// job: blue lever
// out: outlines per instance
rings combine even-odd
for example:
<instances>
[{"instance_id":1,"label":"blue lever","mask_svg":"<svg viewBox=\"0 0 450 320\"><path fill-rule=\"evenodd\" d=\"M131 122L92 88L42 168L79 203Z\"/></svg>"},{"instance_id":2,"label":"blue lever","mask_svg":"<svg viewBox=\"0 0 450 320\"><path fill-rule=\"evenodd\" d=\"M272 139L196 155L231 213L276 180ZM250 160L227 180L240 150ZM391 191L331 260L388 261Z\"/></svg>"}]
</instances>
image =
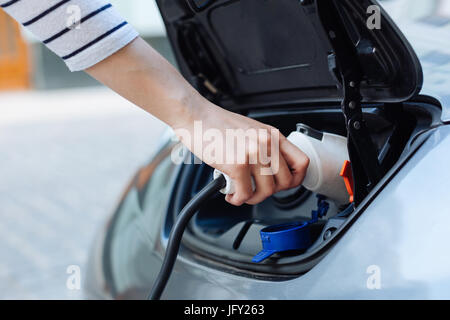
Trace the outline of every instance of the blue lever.
<instances>
[{"instance_id":1,"label":"blue lever","mask_svg":"<svg viewBox=\"0 0 450 320\"><path fill-rule=\"evenodd\" d=\"M310 229L310 225L317 222L319 218L325 216L329 208L329 204L325 201L325 197L318 195L317 210L312 211L312 217L309 221L303 222L295 222L270 226L263 228L260 232L260 236L263 248L257 255L253 257L252 262L258 263L263 261L278 252L293 250L302 250L308 248L311 244Z\"/></svg>"},{"instance_id":2,"label":"blue lever","mask_svg":"<svg viewBox=\"0 0 450 320\"><path fill-rule=\"evenodd\" d=\"M276 225L267 227L261 230L260 233L263 249L257 255L253 257L252 262L258 263L266 259L275 253L283 251L305 249L310 246L310 239L309 226L308 222L299 222L297 223L292 223Z\"/></svg>"}]
</instances>

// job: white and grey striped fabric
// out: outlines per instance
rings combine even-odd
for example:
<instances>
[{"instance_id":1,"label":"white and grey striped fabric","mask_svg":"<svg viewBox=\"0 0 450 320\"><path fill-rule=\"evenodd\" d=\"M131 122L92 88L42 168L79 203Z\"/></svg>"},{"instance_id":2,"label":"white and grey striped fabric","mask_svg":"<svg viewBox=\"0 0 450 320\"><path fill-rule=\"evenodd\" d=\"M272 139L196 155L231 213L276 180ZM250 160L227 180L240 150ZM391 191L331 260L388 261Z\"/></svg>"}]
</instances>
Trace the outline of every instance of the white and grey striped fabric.
<instances>
[{"instance_id":1,"label":"white and grey striped fabric","mask_svg":"<svg viewBox=\"0 0 450 320\"><path fill-rule=\"evenodd\" d=\"M0 7L33 33L39 40L46 44L49 48L63 59L71 71L79 71L90 67L103 60L128 44L138 36L136 30L125 21L107 1L103 0L0 0Z\"/></svg>"}]
</instances>

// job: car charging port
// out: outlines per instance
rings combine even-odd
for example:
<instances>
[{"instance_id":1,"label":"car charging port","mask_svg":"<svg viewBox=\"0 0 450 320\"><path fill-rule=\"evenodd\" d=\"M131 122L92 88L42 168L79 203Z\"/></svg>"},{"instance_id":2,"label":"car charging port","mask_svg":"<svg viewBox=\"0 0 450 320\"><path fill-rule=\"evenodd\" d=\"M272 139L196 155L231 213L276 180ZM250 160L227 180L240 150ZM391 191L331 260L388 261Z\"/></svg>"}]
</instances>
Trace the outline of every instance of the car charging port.
<instances>
[{"instance_id":1,"label":"car charging port","mask_svg":"<svg viewBox=\"0 0 450 320\"><path fill-rule=\"evenodd\" d=\"M351 198L343 178L347 178L348 186L352 191L350 166L341 163L338 172L347 193L346 203L336 203L330 200L327 214L309 227L311 244L307 249L290 250L276 253L260 263L251 263L251 259L262 250L260 231L268 226L297 222L306 222L310 220L312 211L317 209L317 194L308 190L301 186L275 194L259 204L252 206L246 205L235 207L226 202L222 194L215 196L199 209L183 238L183 243L189 248L200 255L240 269L251 270L276 275L298 274L311 268L310 256L328 243L340 233L344 224L352 217L355 210L354 204L349 204ZM255 112L248 115L252 118L276 127L287 137L299 122L307 126L299 126L305 132L333 133L342 136L346 136L346 127L343 115L339 105L334 105L319 111L311 111L304 108L298 109L291 109L287 112L274 111ZM173 203L173 218L190 199L193 193L203 188L213 177L212 169L205 165L184 165L181 170ZM383 148L393 131L404 133L401 126L397 128L382 111L383 105L372 105L364 108L364 117L377 149ZM414 104L404 104L404 111L410 116L405 118L408 123L403 126L408 128L407 135L410 131L410 126L415 127L410 137L430 124L430 116ZM400 155L402 150L395 151Z\"/></svg>"}]
</instances>

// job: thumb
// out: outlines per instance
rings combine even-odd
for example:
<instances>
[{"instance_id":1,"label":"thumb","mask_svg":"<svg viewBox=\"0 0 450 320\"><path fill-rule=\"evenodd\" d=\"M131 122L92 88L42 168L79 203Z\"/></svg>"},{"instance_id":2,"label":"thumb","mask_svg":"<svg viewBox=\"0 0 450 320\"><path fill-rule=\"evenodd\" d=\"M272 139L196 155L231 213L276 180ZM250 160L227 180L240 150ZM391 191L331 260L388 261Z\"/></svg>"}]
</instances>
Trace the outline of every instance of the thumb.
<instances>
[{"instance_id":1,"label":"thumb","mask_svg":"<svg viewBox=\"0 0 450 320\"><path fill-rule=\"evenodd\" d=\"M286 162L288 166L291 171L293 178L291 188L295 187L299 185L303 182L305 176L309 165L309 159L305 153L301 151L298 147L293 144L286 138L282 138L280 142L280 152Z\"/></svg>"}]
</instances>

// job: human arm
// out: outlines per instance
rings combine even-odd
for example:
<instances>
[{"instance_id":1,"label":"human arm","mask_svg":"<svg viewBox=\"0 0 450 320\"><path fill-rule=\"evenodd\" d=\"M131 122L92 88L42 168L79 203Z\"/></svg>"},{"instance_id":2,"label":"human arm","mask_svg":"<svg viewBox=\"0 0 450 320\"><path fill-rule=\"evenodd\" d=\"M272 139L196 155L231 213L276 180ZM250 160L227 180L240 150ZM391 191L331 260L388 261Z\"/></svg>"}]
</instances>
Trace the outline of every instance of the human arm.
<instances>
[{"instance_id":1,"label":"human arm","mask_svg":"<svg viewBox=\"0 0 450 320\"><path fill-rule=\"evenodd\" d=\"M63 59L71 71L83 70L133 103L165 122L174 129L186 146L203 161L229 175L235 182L236 192L226 197L227 201L236 205L258 203L275 192L299 185L304 177L309 161L305 155L293 145L274 128L254 120L221 108L202 97L181 75L177 70L143 40L139 38L137 33L114 9L106 0L0 0L0 6L33 33L54 52ZM233 130L266 132L265 136L260 134L251 136L231 147L226 144L222 147L222 153L236 161L229 161L213 159L202 152L212 145L221 146L218 142L205 141L204 136L195 133L195 122L201 122L204 131L215 130L225 136L228 131ZM270 164L260 156L260 150L268 150ZM255 193L252 188L252 176L256 185ZM242 161L237 160L239 154L243 155ZM195 147L200 145L202 150Z\"/></svg>"},{"instance_id":2,"label":"human arm","mask_svg":"<svg viewBox=\"0 0 450 320\"><path fill-rule=\"evenodd\" d=\"M176 131L190 132L190 139L186 139L185 135L180 135L182 142L198 157L208 164L227 174L235 181L236 191L233 195L227 195L226 200L235 205L259 203L269 196L278 191L298 186L303 180L309 161L305 154L292 144L274 128L238 114L223 109L204 98L183 78L177 70L142 39L138 38L115 54L90 68L86 72L127 99L166 123ZM197 135L194 126L196 121L201 121L203 132L209 129L218 130L223 133L222 137L226 137L226 130L262 130L267 132L267 136L247 137L245 144L236 144L232 151L224 146L224 153L237 153L245 149L245 163L233 162L220 162L209 159L203 152L211 142L205 141L204 135ZM271 166L254 154L263 149L271 149L274 144L280 147L270 154L272 162L277 161L279 166L273 174L263 174L261 169ZM252 189L251 176L255 180L256 188L254 193ZM195 149L195 144L203 146L200 151ZM257 159L256 163L249 163L252 157ZM270 141L275 137L276 141Z\"/></svg>"}]
</instances>

